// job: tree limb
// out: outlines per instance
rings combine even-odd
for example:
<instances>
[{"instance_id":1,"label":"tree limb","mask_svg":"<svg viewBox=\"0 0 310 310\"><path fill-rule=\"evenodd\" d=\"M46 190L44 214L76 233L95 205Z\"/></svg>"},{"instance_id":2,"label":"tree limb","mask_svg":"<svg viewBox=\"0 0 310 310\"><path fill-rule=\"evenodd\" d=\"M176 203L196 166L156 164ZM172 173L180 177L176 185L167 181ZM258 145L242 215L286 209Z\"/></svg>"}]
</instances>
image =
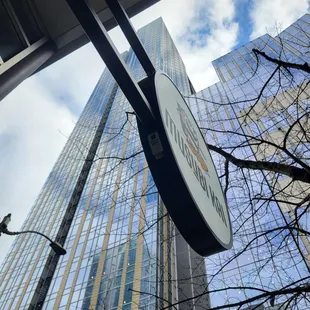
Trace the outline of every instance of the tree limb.
<instances>
[{"instance_id":1,"label":"tree limb","mask_svg":"<svg viewBox=\"0 0 310 310\"><path fill-rule=\"evenodd\" d=\"M289 176L294 180L298 180L310 184L310 173L304 169L293 166L291 166L284 164L275 162L257 161L239 159L235 157L231 154L226 152L222 149L211 144L207 144L210 150L214 151L223 156L227 160L233 164L240 168L244 168L248 169L266 171L270 171L278 173Z\"/></svg>"},{"instance_id":2,"label":"tree limb","mask_svg":"<svg viewBox=\"0 0 310 310\"><path fill-rule=\"evenodd\" d=\"M250 303L257 300L264 298L270 298L281 295L290 294L298 294L306 292L309 293L310 291L310 287L309 285L305 285L303 286L299 286L292 288L282 289L274 291L265 292L256 296L247 299L242 301L225 305L214 307L212 307L212 310L217 310L231 308L239 306ZM213 291L206 291L193 297L188 298L179 302L172 304L171 306L175 306L182 303L195 299L206 294L208 294ZM166 307L162 308L162 310L170 308L168 307L170 306Z\"/></svg>"},{"instance_id":3,"label":"tree limb","mask_svg":"<svg viewBox=\"0 0 310 310\"><path fill-rule=\"evenodd\" d=\"M283 61L282 60L273 58L269 56L264 52L260 51L257 49L252 49L252 50L256 55L260 55L264 57L267 60L278 65L284 68L288 68L301 70L307 73L310 73L310 67L306 61L304 64L299 64Z\"/></svg>"}]
</instances>

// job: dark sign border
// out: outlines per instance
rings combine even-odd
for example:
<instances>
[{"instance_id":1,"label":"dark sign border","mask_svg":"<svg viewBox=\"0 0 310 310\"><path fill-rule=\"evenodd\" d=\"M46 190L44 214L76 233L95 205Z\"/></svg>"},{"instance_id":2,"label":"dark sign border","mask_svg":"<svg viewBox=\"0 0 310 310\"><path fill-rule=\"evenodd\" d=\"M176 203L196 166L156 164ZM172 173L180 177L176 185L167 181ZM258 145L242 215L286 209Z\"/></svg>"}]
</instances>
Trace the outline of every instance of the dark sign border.
<instances>
[{"instance_id":1,"label":"dark sign border","mask_svg":"<svg viewBox=\"0 0 310 310\"><path fill-rule=\"evenodd\" d=\"M193 249L199 254L203 256L207 256L232 248L232 229L228 211L228 221L230 228L230 241L227 245L220 241L207 223L193 199L184 179L183 175L178 166L167 136L157 102L156 85L156 75L160 74L165 75L178 90L174 83L167 75L162 72L156 72L153 76L143 79L139 84L150 103L155 119L155 123L144 125L137 119L140 137L147 161L155 183L159 191L161 197L170 215L176 226L184 238ZM160 140L163 152L163 156L156 159L150 146L148 138L151 133L157 133ZM188 111L192 114L180 92L179 92L184 101ZM195 120L196 125L199 126Z\"/></svg>"}]
</instances>

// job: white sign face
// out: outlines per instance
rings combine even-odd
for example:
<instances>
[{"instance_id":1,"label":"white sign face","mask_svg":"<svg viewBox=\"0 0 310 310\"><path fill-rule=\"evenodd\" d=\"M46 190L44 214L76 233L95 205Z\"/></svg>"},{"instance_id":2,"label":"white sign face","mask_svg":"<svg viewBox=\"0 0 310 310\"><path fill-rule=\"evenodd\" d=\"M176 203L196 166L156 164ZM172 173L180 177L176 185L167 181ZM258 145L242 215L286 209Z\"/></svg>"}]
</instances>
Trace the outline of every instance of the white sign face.
<instances>
[{"instance_id":1,"label":"white sign face","mask_svg":"<svg viewBox=\"0 0 310 310\"><path fill-rule=\"evenodd\" d=\"M230 244L232 239L231 226L226 203L214 164L209 151L203 137L197 124L184 99L176 87L166 75L162 74L157 74L155 78L155 85L157 98L160 112L169 143L185 183L199 211L215 237L225 246Z\"/></svg>"}]
</instances>

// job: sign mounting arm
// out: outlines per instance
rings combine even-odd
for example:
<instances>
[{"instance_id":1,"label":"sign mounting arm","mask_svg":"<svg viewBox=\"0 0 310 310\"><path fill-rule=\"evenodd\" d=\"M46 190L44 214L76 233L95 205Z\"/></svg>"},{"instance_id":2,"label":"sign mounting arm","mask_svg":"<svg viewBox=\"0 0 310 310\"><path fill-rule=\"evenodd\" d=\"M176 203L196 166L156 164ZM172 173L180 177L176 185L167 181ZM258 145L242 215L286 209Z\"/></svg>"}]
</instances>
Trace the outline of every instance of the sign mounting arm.
<instances>
[{"instance_id":1,"label":"sign mounting arm","mask_svg":"<svg viewBox=\"0 0 310 310\"><path fill-rule=\"evenodd\" d=\"M125 63L114 45L96 13L90 5L87 0L65 0L68 4L83 28L85 32L103 60L113 76L136 113L137 117L144 123L153 122L154 118L148 101L141 89L130 73Z\"/></svg>"},{"instance_id":2,"label":"sign mounting arm","mask_svg":"<svg viewBox=\"0 0 310 310\"><path fill-rule=\"evenodd\" d=\"M120 4L118 0L106 0L106 2L118 24L122 30L133 50L138 59L147 75L151 76L156 70L154 66L146 52L140 40L137 35L135 30L126 12Z\"/></svg>"}]
</instances>

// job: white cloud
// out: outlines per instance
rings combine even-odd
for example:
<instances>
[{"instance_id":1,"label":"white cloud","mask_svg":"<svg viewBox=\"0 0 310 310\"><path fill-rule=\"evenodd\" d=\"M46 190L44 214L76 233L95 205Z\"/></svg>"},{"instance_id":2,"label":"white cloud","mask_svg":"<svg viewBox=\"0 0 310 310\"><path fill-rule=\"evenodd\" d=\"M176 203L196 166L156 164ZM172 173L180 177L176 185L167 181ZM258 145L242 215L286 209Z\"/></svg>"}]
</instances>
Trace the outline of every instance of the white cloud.
<instances>
[{"instance_id":1,"label":"white cloud","mask_svg":"<svg viewBox=\"0 0 310 310\"><path fill-rule=\"evenodd\" d=\"M97 81L105 66L92 45L88 44L32 77L25 81L1 102L0 109L0 184L1 188L0 195L1 217L12 211L12 221L9 226L13 230L18 230L23 222L43 184L54 164L66 140L58 131L58 128L69 136L77 117L86 103ZM236 43L238 30L238 25L232 21L235 13L233 0L194 0L163 0L132 19L137 30L158 17L162 17L182 57L195 88L199 90L217 81L217 77L210 62L230 51ZM116 28L110 32L113 41L121 53L129 46L120 30ZM0 263L9 249L12 239L8 236L1 236L1 244ZM190 42L194 38L196 44ZM201 35L202 30L206 33Z\"/></svg>"},{"instance_id":2,"label":"white cloud","mask_svg":"<svg viewBox=\"0 0 310 310\"><path fill-rule=\"evenodd\" d=\"M70 133L73 128L76 116L71 113L65 105L60 106L55 103L38 81L38 77L31 77L20 85L10 94L4 99L0 106L0 154L1 158L0 165L0 194L1 218L11 212L12 214L12 221L8 227L12 230L19 230L51 169L67 139L58 132L60 130L65 133ZM13 241L13 237L2 235L1 240L0 264Z\"/></svg>"},{"instance_id":3,"label":"white cloud","mask_svg":"<svg viewBox=\"0 0 310 310\"><path fill-rule=\"evenodd\" d=\"M279 31L283 30L287 27L294 22L309 10L309 1L307 0L290 1L286 0L256 0L253 4L250 12L250 16L253 23L253 31L251 35L251 39L254 39L268 32L271 35L276 35Z\"/></svg>"},{"instance_id":4,"label":"white cloud","mask_svg":"<svg viewBox=\"0 0 310 310\"><path fill-rule=\"evenodd\" d=\"M238 29L238 24L233 21L235 14L234 2L231 0L195 0L191 1L185 0L168 0L159 2L133 19L133 23L136 28L140 28L161 15L178 49L187 69L188 74L197 92L198 91L218 81L218 78L211 63L215 59L229 52L237 42Z\"/></svg>"},{"instance_id":5,"label":"white cloud","mask_svg":"<svg viewBox=\"0 0 310 310\"><path fill-rule=\"evenodd\" d=\"M97 52L91 44L87 44L81 48L48 67L37 74L38 77L37 82L41 84L41 87L45 89L46 93L52 97L56 103L67 105L74 113L80 114L102 72L105 67L105 65Z\"/></svg>"}]
</instances>

